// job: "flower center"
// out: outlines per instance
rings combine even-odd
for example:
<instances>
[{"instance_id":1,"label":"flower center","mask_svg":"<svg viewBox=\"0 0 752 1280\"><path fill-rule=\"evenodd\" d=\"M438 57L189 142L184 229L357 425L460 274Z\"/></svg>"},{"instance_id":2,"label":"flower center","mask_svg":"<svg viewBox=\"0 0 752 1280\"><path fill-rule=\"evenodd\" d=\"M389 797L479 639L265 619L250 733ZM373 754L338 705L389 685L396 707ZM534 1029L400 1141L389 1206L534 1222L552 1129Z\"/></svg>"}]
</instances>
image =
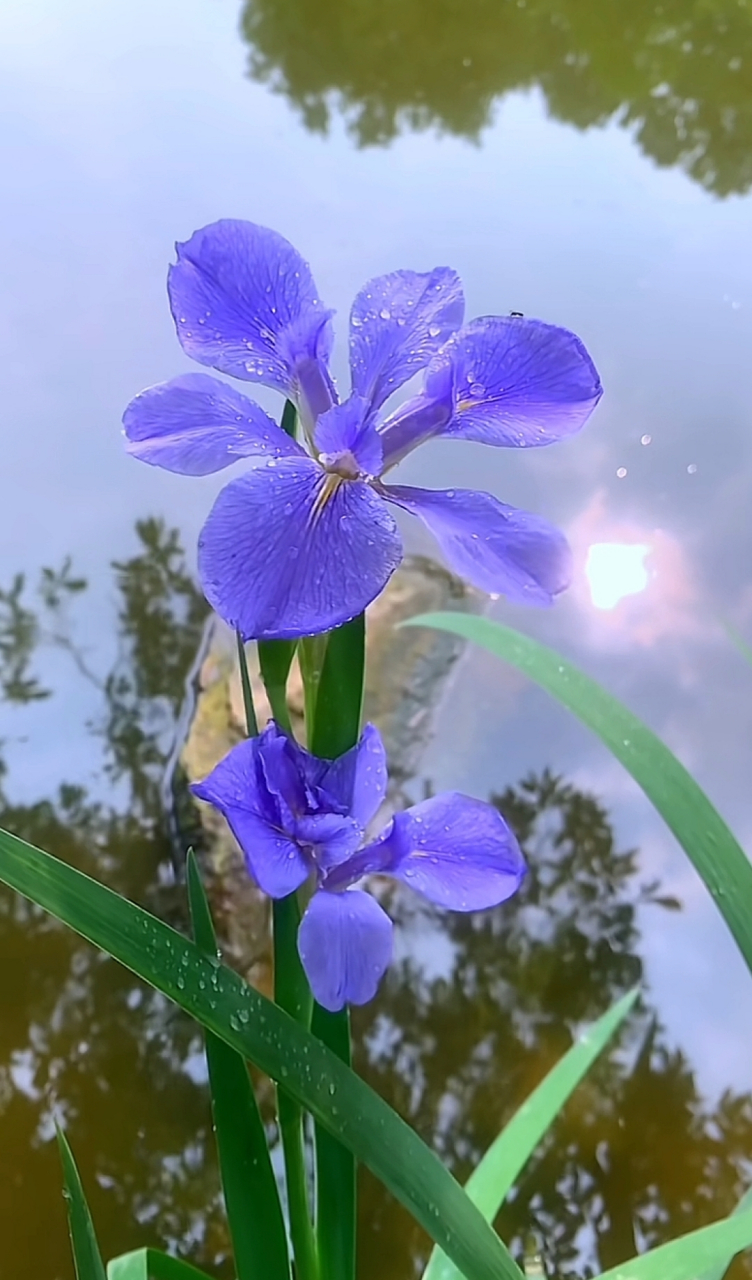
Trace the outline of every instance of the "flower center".
<instances>
[{"instance_id":1,"label":"flower center","mask_svg":"<svg viewBox=\"0 0 752 1280\"><path fill-rule=\"evenodd\" d=\"M339 453L321 453L318 460L327 472L347 480L355 480L360 477L361 471L356 459L350 450L346 450Z\"/></svg>"}]
</instances>

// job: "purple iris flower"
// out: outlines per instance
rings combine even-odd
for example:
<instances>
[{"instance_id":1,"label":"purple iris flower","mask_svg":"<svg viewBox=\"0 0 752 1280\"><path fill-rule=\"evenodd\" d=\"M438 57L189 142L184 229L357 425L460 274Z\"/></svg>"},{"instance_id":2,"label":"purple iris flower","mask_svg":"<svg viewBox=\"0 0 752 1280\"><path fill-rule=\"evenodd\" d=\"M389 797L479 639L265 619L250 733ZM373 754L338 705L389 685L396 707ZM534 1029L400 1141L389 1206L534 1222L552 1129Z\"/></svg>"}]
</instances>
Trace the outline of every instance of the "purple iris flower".
<instances>
[{"instance_id":1,"label":"purple iris flower","mask_svg":"<svg viewBox=\"0 0 752 1280\"><path fill-rule=\"evenodd\" d=\"M478 587L517 602L546 605L569 584L571 555L563 535L542 518L504 504L487 493L456 489L436 491L384 483L386 473L421 442L436 436L514 447L541 446L567 437L580 429L603 393L597 373L581 341L567 330L523 317L483 317L462 327L464 300L458 275L443 266L429 272L397 271L369 281L355 299L350 316L351 396L341 404L328 368L333 339L331 313L321 303L308 265L286 240L271 230L243 221L221 220L177 245L177 263L169 268L168 291L180 343L190 357L227 375L273 387L296 404L307 448L291 439L260 407L228 384L202 373L188 374L142 392L127 408L123 422L130 452L148 463L193 476L218 471L240 458L255 459L254 467L221 490L199 538L199 570L207 600L243 638L294 638L327 630L357 615L377 596L402 558L402 545L389 503L420 517L435 537L450 567ZM424 389L387 415L384 405L396 390L424 369Z\"/></svg>"},{"instance_id":2,"label":"purple iris flower","mask_svg":"<svg viewBox=\"0 0 752 1280\"><path fill-rule=\"evenodd\" d=\"M322 1006L335 1011L348 1003L363 1004L373 997L392 955L392 923L376 900L356 884L373 872L402 881L434 903L451 910L472 911L496 906L518 890L526 869L517 841L498 811L491 805L455 792L443 793L395 815L378 839L366 844L365 832L385 797L387 778L385 751L378 731L368 724L357 746L333 762L314 757L270 722L261 735L236 745L203 782L191 786L195 795L217 807L225 816L243 852L249 872L264 892L274 898L285 897L310 880L313 890L300 926L297 946L314 995Z\"/></svg>"}]
</instances>

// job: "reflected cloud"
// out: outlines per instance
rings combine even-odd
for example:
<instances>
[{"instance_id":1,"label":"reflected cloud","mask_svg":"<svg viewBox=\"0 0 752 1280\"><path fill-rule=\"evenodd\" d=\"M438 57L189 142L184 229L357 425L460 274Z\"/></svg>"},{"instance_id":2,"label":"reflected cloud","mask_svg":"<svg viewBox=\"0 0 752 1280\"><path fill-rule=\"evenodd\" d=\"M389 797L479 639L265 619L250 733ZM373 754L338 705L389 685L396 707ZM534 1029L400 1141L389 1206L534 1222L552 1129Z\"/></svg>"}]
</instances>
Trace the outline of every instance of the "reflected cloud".
<instances>
[{"instance_id":1,"label":"reflected cloud","mask_svg":"<svg viewBox=\"0 0 752 1280\"><path fill-rule=\"evenodd\" d=\"M288 98L299 110L308 129L326 134L334 115L342 115L357 146L384 145L403 132L434 129L476 140L492 121L496 101L512 91L539 89L552 116L583 130L615 121L630 132L641 149L660 166L678 166L706 189L720 195L748 190L752 182L752 10L734 0L709 0L704 5L688 6L681 0L619 0L606 6L575 0L469 0L463 5L434 4L431 0L247 0L240 28L250 47L250 75Z\"/></svg>"}]
</instances>

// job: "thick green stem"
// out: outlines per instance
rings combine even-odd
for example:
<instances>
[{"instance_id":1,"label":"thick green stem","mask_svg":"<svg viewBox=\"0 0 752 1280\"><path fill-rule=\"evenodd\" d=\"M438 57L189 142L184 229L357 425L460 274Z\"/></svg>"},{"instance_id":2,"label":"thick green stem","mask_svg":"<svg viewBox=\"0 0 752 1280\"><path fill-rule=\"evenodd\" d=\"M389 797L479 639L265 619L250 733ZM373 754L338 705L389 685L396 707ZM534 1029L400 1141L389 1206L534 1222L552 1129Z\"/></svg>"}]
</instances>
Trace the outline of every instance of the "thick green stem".
<instances>
[{"instance_id":1,"label":"thick green stem","mask_svg":"<svg viewBox=\"0 0 752 1280\"><path fill-rule=\"evenodd\" d=\"M307 741L310 750L314 728L319 687L324 668L330 633L324 633L316 636L303 638L299 645L299 660L304 689L305 717Z\"/></svg>"},{"instance_id":2,"label":"thick green stem","mask_svg":"<svg viewBox=\"0 0 752 1280\"><path fill-rule=\"evenodd\" d=\"M295 1261L296 1280L318 1280L318 1262L316 1244L311 1218L305 1157L302 1108L281 1088L277 1089L277 1106L285 1166L290 1230ZM274 902L273 907L274 970L275 1002L299 1022L308 1028L311 1019L312 999L309 986L301 965L297 948L297 933L300 920L300 908L295 894Z\"/></svg>"}]
</instances>

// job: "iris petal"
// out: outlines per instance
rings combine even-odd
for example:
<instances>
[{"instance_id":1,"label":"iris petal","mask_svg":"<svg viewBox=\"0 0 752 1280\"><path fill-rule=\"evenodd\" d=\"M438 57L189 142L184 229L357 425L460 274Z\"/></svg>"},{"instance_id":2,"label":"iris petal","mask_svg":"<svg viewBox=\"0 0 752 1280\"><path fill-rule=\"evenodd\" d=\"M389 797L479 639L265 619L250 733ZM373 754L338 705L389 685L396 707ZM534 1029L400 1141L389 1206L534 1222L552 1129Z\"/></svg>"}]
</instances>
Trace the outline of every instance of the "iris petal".
<instances>
[{"instance_id":1,"label":"iris petal","mask_svg":"<svg viewBox=\"0 0 752 1280\"><path fill-rule=\"evenodd\" d=\"M279 457L302 452L259 406L227 384L204 374L196 373L182 376L141 392L126 408L123 420L128 452L149 464L182 474L203 475L221 470L243 457L256 456Z\"/></svg>"},{"instance_id":2,"label":"iris petal","mask_svg":"<svg viewBox=\"0 0 752 1280\"><path fill-rule=\"evenodd\" d=\"M391 960L393 928L390 920L374 898L361 890L348 890L337 894L320 890L311 899L300 926L298 940L300 957L316 1000L326 1009L336 1012L348 1003L359 1005L368 1002L375 994L381 979Z\"/></svg>"},{"instance_id":3,"label":"iris petal","mask_svg":"<svg viewBox=\"0 0 752 1280\"><path fill-rule=\"evenodd\" d=\"M327 315L321 303L308 264L285 238L271 230L246 221L225 219L197 231L187 242L176 245L178 261L169 271L167 288L181 346L192 359L244 380L260 382L296 399L298 389L297 364L307 361L316 369L323 369L329 357L333 338Z\"/></svg>"},{"instance_id":4,"label":"iris petal","mask_svg":"<svg viewBox=\"0 0 752 1280\"><path fill-rule=\"evenodd\" d=\"M456 792L446 792L396 815L385 843L392 849L392 863L387 874L402 881L437 905L454 910L469 911L490 908L507 899L519 888L526 871L525 863L515 836L499 812L489 804Z\"/></svg>"},{"instance_id":5,"label":"iris petal","mask_svg":"<svg viewBox=\"0 0 752 1280\"><path fill-rule=\"evenodd\" d=\"M282 459L257 468L229 484L220 492L199 539L199 570L207 600L232 628L239 630L244 638L295 638L325 631L355 617L381 591L402 557L402 547L394 520L380 497L365 483L327 475L308 457Z\"/></svg>"},{"instance_id":6,"label":"iris petal","mask_svg":"<svg viewBox=\"0 0 752 1280\"><path fill-rule=\"evenodd\" d=\"M502 503L488 493L466 490L431 491L404 486L383 486L384 496L422 520L435 537L450 568L481 590L505 596L515 603L546 606L567 587L571 578L571 553L563 534L543 518Z\"/></svg>"},{"instance_id":7,"label":"iris petal","mask_svg":"<svg viewBox=\"0 0 752 1280\"><path fill-rule=\"evenodd\" d=\"M250 873L265 893L273 897L283 897L297 889L307 877L308 867L297 845L279 828L276 807L268 794L259 765L264 740L258 738L237 744L202 782L193 784L191 789L197 797L214 805L225 817L242 850Z\"/></svg>"},{"instance_id":8,"label":"iris petal","mask_svg":"<svg viewBox=\"0 0 752 1280\"><path fill-rule=\"evenodd\" d=\"M364 828L369 824L385 798L387 785L387 766L385 749L380 734L374 725L367 724L357 745L331 763L321 781L321 786L343 805L344 809Z\"/></svg>"},{"instance_id":9,"label":"iris petal","mask_svg":"<svg viewBox=\"0 0 752 1280\"><path fill-rule=\"evenodd\" d=\"M451 339L436 359L427 379L427 392L432 378L438 378L450 366L455 389L455 413L440 434L495 445L525 447L545 445L571 436L582 427L602 396L600 378L581 340L568 330L536 320L517 317L486 317L475 320Z\"/></svg>"},{"instance_id":10,"label":"iris petal","mask_svg":"<svg viewBox=\"0 0 752 1280\"><path fill-rule=\"evenodd\" d=\"M365 397L374 411L396 390L427 365L432 357L463 321L464 303L461 283L456 273L448 268L437 268L430 272L396 271L369 281L355 298L350 316L350 362L353 394Z\"/></svg>"}]
</instances>

